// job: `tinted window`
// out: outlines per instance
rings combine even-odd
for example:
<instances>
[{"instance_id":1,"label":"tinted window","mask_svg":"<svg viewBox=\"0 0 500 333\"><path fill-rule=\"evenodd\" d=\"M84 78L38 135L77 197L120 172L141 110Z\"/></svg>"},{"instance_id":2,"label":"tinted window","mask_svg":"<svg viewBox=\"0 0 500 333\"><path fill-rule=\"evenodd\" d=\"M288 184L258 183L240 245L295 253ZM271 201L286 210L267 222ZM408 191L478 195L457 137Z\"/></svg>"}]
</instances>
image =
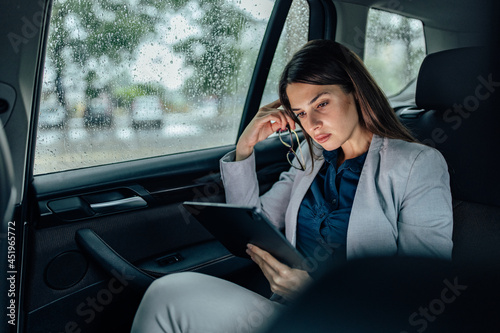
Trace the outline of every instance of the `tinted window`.
<instances>
[{"instance_id":1,"label":"tinted window","mask_svg":"<svg viewBox=\"0 0 500 333\"><path fill-rule=\"evenodd\" d=\"M309 14L309 7L306 0L297 0L292 3L284 28L280 36L280 38L270 70L262 100L263 105L268 104L278 99L278 85L281 73L288 62L296 51L302 47L308 40Z\"/></svg>"},{"instance_id":2,"label":"tinted window","mask_svg":"<svg viewBox=\"0 0 500 333\"><path fill-rule=\"evenodd\" d=\"M274 1L226 0L170 0L164 1L140 0L54 0L46 58L35 165L35 174L46 173L219 146L235 143L246 93L264 32ZM58 114L63 121L47 116L47 112Z\"/></svg>"},{"instance_id":3,"label":"tinted window","mask_svg":"<svg viewBox=\"0 0 500 333\"><path fill-rule=\"evenodd\" d=\"M396 14L370 8L366 31L364 61L369 70L383 90L389 96L397 94L407 86L412 84L417 76L421 64L426 53L424 35L422 22L418 20L409 18ZM409 88L414 90L414 86Z\"/></svg>"}]
</instances>

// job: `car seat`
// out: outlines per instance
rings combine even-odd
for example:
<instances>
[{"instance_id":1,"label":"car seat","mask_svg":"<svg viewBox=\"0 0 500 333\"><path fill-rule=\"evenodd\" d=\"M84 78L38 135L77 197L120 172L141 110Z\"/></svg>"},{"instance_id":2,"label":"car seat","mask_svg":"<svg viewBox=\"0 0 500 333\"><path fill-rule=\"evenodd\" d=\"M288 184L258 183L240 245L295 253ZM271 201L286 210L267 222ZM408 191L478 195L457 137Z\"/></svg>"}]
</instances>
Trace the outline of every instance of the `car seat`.
<instances>
[{"instance_id":1,"label":"car seat","mask_svg":"<svg viewBox=\"0 0 500 333\"><path fill-rule=\"evenodd\" d=\"M499 262L500 256L500 174L497 170L497 154L500 141L498 133L499 114L495 108L500 88L500 80L494 73L489 50L480 46L448 50L428 55L422 63L417 81L416 94L416 108L409 108L398 111L399 118L412 132L420 142L435 147L442 153L448 164L453 202L454 226L453 239L454 243L453 260L466 265Z\"/></svg>"},{"instance_id":2,"label":"car seat","mask_svg":"<svg viewBox=\"0 0 500 333\"><path fill-rule=\"evenodd\" d=\"M320 332L449 332L499 331L500 322L498 301L500 290L497 286L500 278L500 174L497 170L499 113L496 109L500 79L492 69L489 50L482 48L461 48L428 55L421 66L416 87L416 106L399 110L398 115L419 141L440 150L448 163L453 201L454 224L453 241L453 262L427 258L369 258L348 262L345 266L331 270L319 279L269 325L261 332L288 333L309 331Z\"/></svg>"}]
</instances>

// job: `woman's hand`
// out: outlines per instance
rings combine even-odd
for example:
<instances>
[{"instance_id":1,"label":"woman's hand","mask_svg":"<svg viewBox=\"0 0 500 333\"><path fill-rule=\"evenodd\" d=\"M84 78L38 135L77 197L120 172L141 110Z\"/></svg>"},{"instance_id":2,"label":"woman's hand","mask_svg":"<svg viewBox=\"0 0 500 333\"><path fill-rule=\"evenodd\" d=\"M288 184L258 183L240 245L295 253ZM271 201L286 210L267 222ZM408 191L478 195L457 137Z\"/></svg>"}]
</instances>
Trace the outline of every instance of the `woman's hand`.
<instances>
[{"instance_id":1,"label":"woman's hand","mask_svg":"<svg viewBox=\"0 0 500 333\"><path fill-rule=\"evenodd\" d=\"M309 283L313 281L306 271L292 268L280 262L270 254L267 252L254 245L248 244L247 249L247 254L250 255L251 259L258 264L270 284L272 292L273 292L281 296L287 300L293 300L299 290L300 290Z\"/></svg>"},{"instance_id":2,"label":"woman's hand","mask_svg":"<svg viewBox=\"0 0 500 333\"><path fill-rule=\"evenodd\" d=\"M278 109L281 105L280 101L278 100L260 108L255 116L243 132L238 141L236 149L236 161L245 159L251 155L254 147L258 142L262 141L278 130L285 130L288 123L291 129L295 130L295 123L291 117L285 114L283 110Z\"/></svg>"}]
</instances>

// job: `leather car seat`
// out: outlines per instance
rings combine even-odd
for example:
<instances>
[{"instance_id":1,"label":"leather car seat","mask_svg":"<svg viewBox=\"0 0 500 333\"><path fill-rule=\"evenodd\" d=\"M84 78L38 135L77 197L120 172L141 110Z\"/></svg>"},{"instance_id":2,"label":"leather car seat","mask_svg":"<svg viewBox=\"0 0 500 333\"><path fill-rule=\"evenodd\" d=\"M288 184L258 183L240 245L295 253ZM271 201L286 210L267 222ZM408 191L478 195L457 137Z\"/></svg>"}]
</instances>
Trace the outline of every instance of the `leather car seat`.
<instances>
[{"instance_id":1,"label":"leather car seat","mask_svg":"<svg viewBox=\"0 0 500 333\"><path fill-rule=\"evenodd\" d=\"M499 112L496 108L500 87L500 79L493 70L491 51L481 46L448 50L428 55L423 62L417 79L416 96L416 108L410 108L397 111L400 119L422 143L435 147L442 153L448 163L454 210L453 260L466 265L492 263L500 262L500 175L497 166L498 160L497 156L500 139L498 134Z\"/></svg>"}]
</instances>

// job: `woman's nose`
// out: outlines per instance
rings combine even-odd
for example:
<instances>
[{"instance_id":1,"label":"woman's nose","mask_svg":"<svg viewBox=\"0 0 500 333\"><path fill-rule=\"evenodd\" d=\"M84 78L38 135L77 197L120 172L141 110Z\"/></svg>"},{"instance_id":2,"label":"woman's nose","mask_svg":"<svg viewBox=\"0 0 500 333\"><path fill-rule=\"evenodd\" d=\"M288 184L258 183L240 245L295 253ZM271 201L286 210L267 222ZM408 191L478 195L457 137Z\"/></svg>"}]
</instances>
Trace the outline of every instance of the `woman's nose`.
<instances>
[{"instance_id":1,"label":"woman's nose","mask_svg":"<svg viewBox=\"0 0 500 333\"><path fill-rule=\"evenodd\" d=\"M315 133L313 132L317 130L322 127L322 122L321 120L315 112L311 112L308 119L309 123L308 126L310 134L311 133Z\"/></svg>"}]
</instances>

